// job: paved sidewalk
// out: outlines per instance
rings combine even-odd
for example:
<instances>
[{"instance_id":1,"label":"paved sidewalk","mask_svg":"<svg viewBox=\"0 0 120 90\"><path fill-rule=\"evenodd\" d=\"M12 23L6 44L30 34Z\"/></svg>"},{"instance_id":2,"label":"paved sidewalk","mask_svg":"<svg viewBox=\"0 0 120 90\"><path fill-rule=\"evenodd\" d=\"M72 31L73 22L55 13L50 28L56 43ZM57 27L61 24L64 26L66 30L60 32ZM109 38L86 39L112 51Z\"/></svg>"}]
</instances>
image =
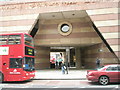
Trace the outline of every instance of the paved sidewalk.
<instances>
[{"instance_id":1,"label":"paved sidewalk","mask_svg":"<svg viewBox=\"0 0 120 90\"><path fill-rule=\"evenodd\" d=\"M48 79L53 80L51 79L56 80L85 80L86 78L87 70L70 70L69 69L68 74L62 74L61 70L36 70L36 75L34 79L43 79L44 80L45 79L50 80Z\"/></svg>"}]
</instances>

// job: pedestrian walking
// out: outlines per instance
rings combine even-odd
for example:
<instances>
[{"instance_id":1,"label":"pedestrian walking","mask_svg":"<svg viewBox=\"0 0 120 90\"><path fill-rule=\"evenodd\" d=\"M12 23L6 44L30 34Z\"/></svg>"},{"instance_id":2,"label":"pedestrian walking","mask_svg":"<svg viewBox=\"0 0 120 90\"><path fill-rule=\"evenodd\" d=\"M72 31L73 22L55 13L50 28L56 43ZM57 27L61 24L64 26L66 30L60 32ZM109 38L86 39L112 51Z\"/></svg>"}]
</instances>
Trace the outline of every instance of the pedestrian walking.
<instances>
[{"instance_id":1,"label":"pedestrian walking","mask_svg":"<svg viewBox=\"0 0 120 90\"><path fill-rule=\"evenodd\" d=\"M67 66L66 65L64 61L62 61L61 66L62 74L66 74L64 73L68 74Z\"/></svg>"},{"instance_id":2,"label":"pedestrian walking","mask_svg":"<svg viewBox=\"0 0 120 90\"><path fill-rule=\"evenodd\" d=\"M98 69L100 66L100 59L98 57L96 60L96 65Z\"/></svg>"},{"instance_id":3,"label":"pedestrian walking","mask_svg":"<svg viewBox=\"0 0 120 90\"><path fill-rule=\"evenodd\" d=\"M67 75L68 73L68 63L65 62L65 66L66 68L65 71Z\"/></svg>"}]
</instances>

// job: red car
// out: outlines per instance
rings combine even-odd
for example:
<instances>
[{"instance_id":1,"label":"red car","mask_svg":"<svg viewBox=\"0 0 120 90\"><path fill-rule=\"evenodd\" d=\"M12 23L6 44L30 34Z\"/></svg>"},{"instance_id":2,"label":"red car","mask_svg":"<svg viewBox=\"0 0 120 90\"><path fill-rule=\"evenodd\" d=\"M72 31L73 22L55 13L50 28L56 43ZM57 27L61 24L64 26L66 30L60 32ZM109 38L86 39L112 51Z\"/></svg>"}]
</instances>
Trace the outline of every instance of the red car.
<instances>
[{"instance_id":1,"label":"red car","mask_svg":"<svg viewBox=\"0 0 120 90\"><path fill-rule=\"evenodd\" d=\"M103 67L99 68L96 70L89 70L87 71L87 75L86 76L88 80L94 82L98 82L103 85L106 85L111 82L120 82L120 64L113 64L111 65L106 65Z\"/></svg>"}]
</instances>

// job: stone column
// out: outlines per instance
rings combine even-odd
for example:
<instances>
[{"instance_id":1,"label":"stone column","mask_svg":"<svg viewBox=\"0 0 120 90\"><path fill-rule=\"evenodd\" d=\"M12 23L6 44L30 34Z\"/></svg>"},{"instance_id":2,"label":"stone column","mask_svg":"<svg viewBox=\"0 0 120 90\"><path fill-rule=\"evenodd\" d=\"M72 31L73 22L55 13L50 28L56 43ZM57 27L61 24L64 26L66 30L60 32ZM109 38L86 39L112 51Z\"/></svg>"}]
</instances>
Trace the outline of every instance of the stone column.
<instances>
[{"instance_id":1,"label":"stone column","mask_svg":"<svg viewBox=\"0 0 120 90\"><path fill-rule=\"evenodd\" d=\"M70 65L70 48L68 48L70 47L66 48L66 56L67 64Z\"/></svg>"},{"instance_id":2,"label":"stone column","mask_svg":"<svg viewBox=\"0 0 120 90\"><path fill-rule=\"evenodd\" d=\"M79 69L80 69L82 65L81 64L81 55L80 48L75 48L75 52L76 60L76 68Z\"/></svg>"},{"instance_id":3,"label":"stone column","mask_svg":"<svg viewBox=\"0 0 120 90\"><path fill-rule=\"evenodd\" d=\"M64 62L68 61L66 59L66 52L63 52L63 58Z\"/></svg>"},{"instance_id":4,"label":"stone column","mask_svg":"<svg viewBox=\"0 0 120 90\"><path fill-rule=\"evenodd\" d=\"M35 53L36 51L35 58L35 68L38 69L46 69L50 68L50 48L46 47L35 46Z\"/></svg>"}]
</instances>

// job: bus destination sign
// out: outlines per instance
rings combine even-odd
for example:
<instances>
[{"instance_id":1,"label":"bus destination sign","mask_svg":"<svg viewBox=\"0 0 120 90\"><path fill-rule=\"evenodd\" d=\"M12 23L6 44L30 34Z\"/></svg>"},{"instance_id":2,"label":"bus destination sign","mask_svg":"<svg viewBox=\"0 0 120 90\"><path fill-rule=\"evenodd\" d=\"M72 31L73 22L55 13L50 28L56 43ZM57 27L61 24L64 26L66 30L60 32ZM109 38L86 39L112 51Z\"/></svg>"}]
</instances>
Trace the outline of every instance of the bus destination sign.
<instances>
[{"instance_id":1,"label":"bus destination sign","mask_svg":"<svg viewBox=\"0 0 120 90\"><path fill-rule=\"evenodd\" d=\"M35 56L34 55L34 49L29 47L25 47L25 55Z\"/></svg>"}]
</instances>

